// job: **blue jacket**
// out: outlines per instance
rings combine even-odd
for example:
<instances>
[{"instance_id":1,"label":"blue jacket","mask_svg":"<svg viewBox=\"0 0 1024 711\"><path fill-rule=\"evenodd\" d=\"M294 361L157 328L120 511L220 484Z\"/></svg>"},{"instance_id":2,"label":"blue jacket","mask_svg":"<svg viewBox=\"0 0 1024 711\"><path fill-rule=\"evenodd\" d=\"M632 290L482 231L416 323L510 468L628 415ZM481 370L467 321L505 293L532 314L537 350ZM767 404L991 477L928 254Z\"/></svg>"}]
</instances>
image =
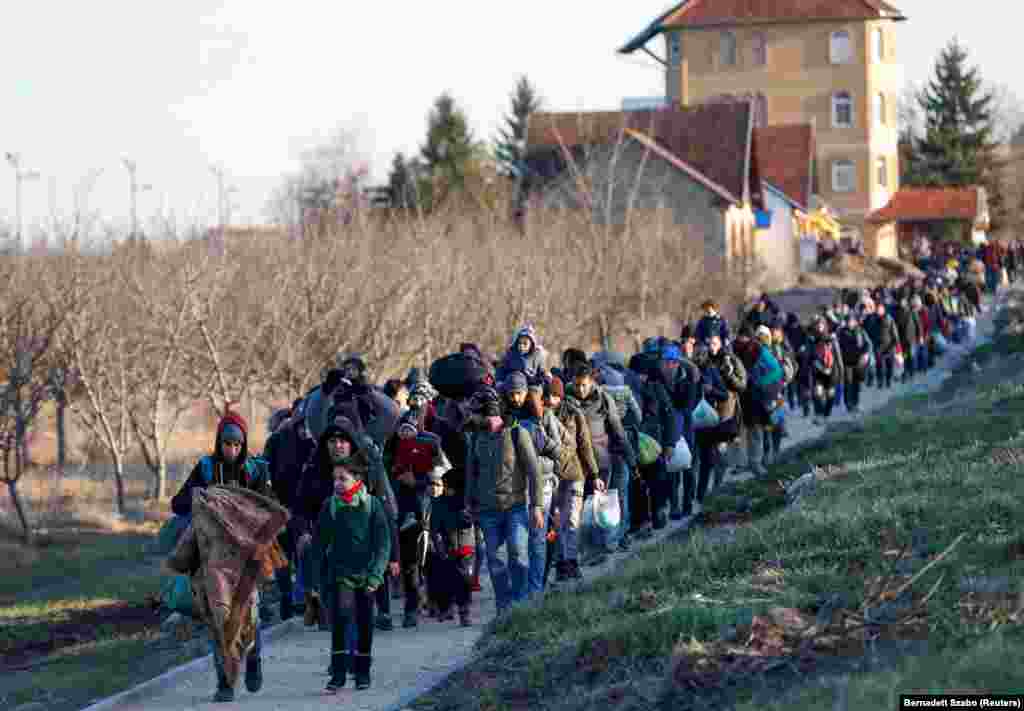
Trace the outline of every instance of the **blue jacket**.
<instances>
[{"instance_id":1,"label":"blue jacket","mask_svg":"<svg viewBox=\"0 0 1024 711\"><path fill-rule=\"evenodd\" d=\"M703 316L697 323L694 334L699 343L706 343L714 335L719 335L724 346L731 342L731 337L727 321L719 315L711 317L707 316Z\"/></svg>"}]
</instances>

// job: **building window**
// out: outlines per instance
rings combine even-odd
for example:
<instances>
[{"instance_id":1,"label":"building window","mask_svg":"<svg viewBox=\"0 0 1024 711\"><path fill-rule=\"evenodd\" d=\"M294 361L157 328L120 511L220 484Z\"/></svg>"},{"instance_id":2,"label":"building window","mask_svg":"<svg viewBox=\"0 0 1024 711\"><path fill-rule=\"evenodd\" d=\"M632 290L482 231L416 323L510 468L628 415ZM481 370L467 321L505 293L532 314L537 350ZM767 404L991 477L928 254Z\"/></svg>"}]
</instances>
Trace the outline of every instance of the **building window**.
<instances>
[{"instance_id":1,"label":"building window","mask_svg":"<svg viewBox=\"0 0 1024 711\"><path fill-rule=\"evenodd\" d=\"M885 42L884 33L881 28L876 28L872 34L872 48L873 61L879 63L884 62L885 51Z\"/></svg>"},{"instance_id":2,"label":"building window","mask_svg":"<svg viewBox=\"0 0 1024 711\"><path fill-rule=\"evenodd\" d=\"M676 66L680 64L681 60L681 35L679 31L669 33L669 60L671 65Z\"/></svg>"},{"instance_id":3,"label":"building window","mask_svg":"<svg viewBox=\"0 0 1024 711\"><path fill-rule=\"evenodd\" d=\"M766 95L762 93L757 93L754 98L754 123L755 127L762 128L768 126L768 103Z\"/></svg>"},{"instance_id":4,"label":"building window","mask_svg":"<svg viewBox=\"0 0 1024 711\"><path fill-rule=\"evenodd\" d=\"M851 63L853 56L851 37L849 31L841 30L832 33L830 37L830 60L832 64L842 64Z\"/></svg>"},{"instance_id":5,"label":"building window","mask_svg":"<svg viewBox=\"0 0 1024 711\"><path fill-rule=\"evenodd\" d=\"M832 166L832 186L833 192L840 193L852 192L855 188L856 177L855 170L855 165L852 160L842 159L833 161Z\"/></svg>"},{"instance_id":6,"label":"building window","mask_svg":"<svg viewBox=\"0 0 1024 711\"><path fill-rule=\"evenodd\" d=\"M833 94L832 99L832 122L834 128L849 128L853 126L853 101L850 93L845 91Z\"/></svg>"},{"instance_id":7,"label":"building window","mask_svg":"<svg viewBox=\"0 0 1024 711\"><path fill-rule=\"evenodd\" d=\"M752 39L753 59L754 66L765 66L767 63L767 38L764 32L755 32Z\"/></svg>"},{"instance_id":8,"label":"building window","mask_svg":"<svg viewBox=\"0 0 1024 711\"><path fill-rule=\"evenodd\" d=\"M733 32L727 31L723 31L720 36L720 64L723 66L735 66L737 63L737 43L736 36Z\"/></svg>"},{"instance_id":9,"label":"building window","mask_svg":"<svg viewBox=\"0 0 1024 711\"><path fill-rule=\"evenodd\" d=\"M877 158L876 163L876 168L877 180L879 187L888 188L888 165L885 156Z\"/></svg>"},{"instance_id":10,"label":"building window","mask_svg":"<svg viewBox=\"0 0 1024 711\"><path fill-rule=\"evenodd\" d=\"M887 125L888 121L887 106L887 102L885 94L880 92L875 95L875 119L877 124L883 126Z\"/></svg>"}]
</instances>

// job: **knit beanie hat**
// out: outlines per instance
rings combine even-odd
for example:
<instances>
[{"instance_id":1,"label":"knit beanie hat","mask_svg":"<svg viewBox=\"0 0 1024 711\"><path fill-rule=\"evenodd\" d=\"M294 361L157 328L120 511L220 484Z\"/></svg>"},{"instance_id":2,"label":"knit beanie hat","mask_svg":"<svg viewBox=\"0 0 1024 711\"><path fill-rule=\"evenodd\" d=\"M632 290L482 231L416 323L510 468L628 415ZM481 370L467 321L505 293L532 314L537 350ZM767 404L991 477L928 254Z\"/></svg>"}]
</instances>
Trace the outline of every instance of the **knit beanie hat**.
<instances>
[{"instance_id":1,"label":"knit beanie hat","mask_svg":"<svg viewBox=\"0 0 1024 711\"><path fill-rule=\"evenodd\" d=\"M674 344L671 343L664 346L661 350L661 359L665 361L681 361L683 357L680 348Z\"/></svg>"},{"instance_id":2,"label":"knit beanie hat","mask_svg":"<svg viewBox=\"0 0 1024 711\"><path fill-rule=\"evenodd\" d=\"M767 326L763 325L759 325L755 332L756 337L760 340L771 340L772 336L771 331Z\"/></svg>"},{"instance_id":3,"label":"knit beanie hat","mask_svg":"<svg viewBox=\"0 0 1024 711\"><path fill-rule=\"evenodd\" d=\"M222 442L244 442L245 438L242 429L235 424L229 423L224 426L221 430L220 438Z\"/></svg>"},{"instance_id":4,"label":"knit beanie hat","mask_svg":"<svg viewBox=\"0 0 1024 711\"><path fill-rule=\"evenodd\" d=\"M230 431L230 435L236 438L236 441L245 442L248 428L246 421L240 414L232 410L227 410L219 421L217 430L218 436L222 441L229 435L228 428L233 427Z\"/></svg>"},{"instance_id":5,"label":"knit beanie hat","mask_svg":"<svg viewBox=\"0 0 1024 711\"><path fill-rule=\"evenodd\" d=\"M400 435L405 430L411 430L414 435L419 432L419 424L416 415L408 411L406 414L402 416L397 427L397 431Z\"/></svg>"},{"instance_id":6,"label":"knit beanie hat","mask_svg":"<svg viewBox=\"0 0 1024 711\"><path fill-rule=\"evenodd\" d=\"M495 405L500 413L500 399L496 390L490 386L485 386L478 389L471 398L469 404L470 411L477 414L484 414L486 417L485 411L491 402Z\"/></svg>"},{"instance_id":7,"label":"knit beanie hat","mask_svg":"<svg viewBox=\"0 0 1024 711\"><path fill-rule=\"evenodd\" d=\"M524 373L516 371L507 376L503 385L503 390L508 393L515 392L521 392L528 391L529 383Z\"/></svg>"}]
</instances>

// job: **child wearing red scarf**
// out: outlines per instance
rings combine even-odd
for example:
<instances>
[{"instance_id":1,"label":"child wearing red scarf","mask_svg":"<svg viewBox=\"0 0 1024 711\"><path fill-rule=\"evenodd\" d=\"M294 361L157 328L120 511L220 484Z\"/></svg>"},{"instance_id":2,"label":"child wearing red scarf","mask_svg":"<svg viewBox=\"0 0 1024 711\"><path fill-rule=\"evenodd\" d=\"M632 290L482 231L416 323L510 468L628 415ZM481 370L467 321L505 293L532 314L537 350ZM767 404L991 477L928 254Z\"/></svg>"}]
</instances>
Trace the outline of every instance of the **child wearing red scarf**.
<instances>
[{"instance_id":1,"label":"child wearing red scarf","mask_svg":"<svg viewBox=\"0 0 1024 711\"><path fill-rule=\"evenodd\" d=\"M324 561L326 573L336 584L336 599L332 600L334 611L332 618L332 674L326 690L331 695L345 686L348 672L354 672L357 690L369 688L374 622L374 593L382 585L391 550L391 532L383 504L378 498L369 494L363 483L344 462L338 462L334 468L334 494L325 501L319 516L319 550L315 560Z\"/></svg>"}]
</instances>

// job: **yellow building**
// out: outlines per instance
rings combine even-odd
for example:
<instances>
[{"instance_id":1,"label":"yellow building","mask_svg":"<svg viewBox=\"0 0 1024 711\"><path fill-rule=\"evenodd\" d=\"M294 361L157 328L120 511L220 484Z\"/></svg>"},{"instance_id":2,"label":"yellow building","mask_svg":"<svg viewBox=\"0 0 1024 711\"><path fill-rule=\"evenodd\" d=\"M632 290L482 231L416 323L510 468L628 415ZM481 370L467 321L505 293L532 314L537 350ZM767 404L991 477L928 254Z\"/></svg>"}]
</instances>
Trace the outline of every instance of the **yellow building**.
<instances>
[{"instance_id":1,"label":"yellow building","mask_svg":"<svg viewBox=\"0 0 1024 711\"><path fill-rule=\"evenodd\" d=\"M753 96L759 125L812 123L816 134L815 194L832 207L845 228L859 233L869 254L895 256L895 235L864 222L868 214L886 204L899 187L897 97L901 87L901 67L896 61L894 22L906 19L899 11L881 0L685 0L652 22L644 31L619 50L622 54L643 50L664 65L668 100L690 106L725 96ZM659 35L664 40L665 56L660 58L646 46Z\"/></svg>"}]
</instances>

